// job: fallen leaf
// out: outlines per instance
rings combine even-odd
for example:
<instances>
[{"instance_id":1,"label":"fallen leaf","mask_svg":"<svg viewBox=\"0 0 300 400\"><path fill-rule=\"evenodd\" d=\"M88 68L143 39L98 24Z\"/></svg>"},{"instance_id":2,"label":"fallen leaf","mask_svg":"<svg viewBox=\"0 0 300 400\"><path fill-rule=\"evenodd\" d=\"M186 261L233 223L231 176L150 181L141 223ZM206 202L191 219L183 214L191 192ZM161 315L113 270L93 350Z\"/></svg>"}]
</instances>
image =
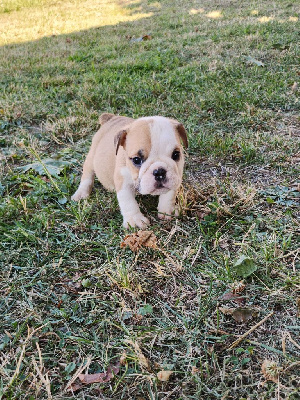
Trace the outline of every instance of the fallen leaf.
<instances>
[{"instance_id":1,"label":"fallen leaf","mask_svg":"<svg viewBox=\"0 0 300 400\"><path fill-rule=\"evenodd\" d=\"M243 323L244 322L246 322L251 319L255 316L257 315L257 311L253 309L247 308L238 308L233 311L232 316L235 320L235 321Z\"/></svg>"},{"instance_id":2,"label":"fallen leaf","mask_svg":"<svg viewBox=\"0 0 300 400\"><path fill-rule=\"evenodd\" d=\"M228 315L232 315L235 309L234 308L224 307L220 307L218 308L223 314Z\"/></svg>"},{"instance_id":3,"label":"fallen leaf","mask_svg":"<svg viewBox=\"0 0 300 400\"><path fill-rule=\"evenodd\" d=\"M157 378L161 381L165 382L168 381L170 377L173 373L173 371L171 371L165 370L167 371L162 370L157 373Z\"/></svg>"},{"instance_id":4,"label":"fallen leaf","mask_svg":"<svg viewBox=\"0 0 300 400\"><path fill-rule=\"evenodd\" d=\"M246 284L242 281L238 282L234 282L231 286L232 288L232 292L235 294L239 294L242 293L245 289L246 288Z\"/></svg>"},{"instance_id":5,"label":"fallen leaf","mask_svg":"<svg viewBox=\"0 0 300 400\"><path fill-rule=\"evenodd\" d=\"M129 41L134 42L140 42L150 40L152 39L152 36L147 34L148 35L144 35L141 37L137 38L133 38Z\"/></svg>"},{"instance_id":6,"label":"fallen leaf","mask_svg":"<svg viewBox=\"0 0 300 400\"><path fill-rule=\"evenodd\" d=\"M142 368L148 370L150 369L150 365L148 360L144 355L138 343L131 340L126 340L126 344L127 343L132 346L135 352L139 362Z\"/></svg>"},{"instance_id":7,"label":"fallen leaf","mask_svg":"<svg viewBox=\"0 0 300 400\"><path fill-rule=\"evenodd\" d=\"M264 376L266 380L269 380L275 382L273 383L278 383L279 369L276 363L272 361L265 359L262 365L261 369Z\"/></svg>"},{"instance_id":8,"label":"fallen leaf","mask_svg":"<svg viewBox=\"0 0 300 400\"><path fill-rule=\"evenodd\" d=\"M223 294L223 295L218 298L221 300L234 300L239 297L239 295L230 291L231 292L227 292Z\"/></svg>"},{"instance_id":9,"label":"fallen leaf","mask_svg":"<svg viewBox=\"0 0 300 400\"><path fill-rule=\"evenodd\" d=\"M67 389L67 390L75 393L76 392L82 388L84 386L80 383L72 383Z\"/></svg>"},{"instance_id":10,"label":"fallen leaf","mask_svg":"<svg viewBox=\"0 0 300 400\"><path fill-rule=\"evenodd\" d=\"M258 66L264 67L264 63L250 56L245 56L246 62L252 64L254 64Z\"/></svg>"},{"instance_id":11,"label":"fallen leaf","mask_svg":"<svg viewBox=\"0 0 300 400\"><path fill-rule=\"evenodd\" d=\"M257 310L249 308L241 308L243 307L235 308L223 307L219 307L219 309L223 314L227 315L231 315L234 319L236 321L241 323L246 322L257 315Z\"/></svg>"},{"instance_id":12,"label":"fallen leaf","mask_svg":"<svg viewBox=\"0 0 300 400\"><path fill-rule=\"evenodd\" d=\"M145 231L139 230L138 232L131 234L127 235L121 243L121 248L128 246L133 252L137 252L141 247L148 247L154 249L158 248L157 247L157 239L155 235L152 231Z\"/></svg>"},{"instance_id":13,"label":"fallen leaf","mask_svg":"<svg viewBox=\"0 0 300 400\"><path fill-rule=\"evenodd\" d=\"M235 263L233 267L233 271L239 276L241 276L245 278L251 275L252 273L256 271L258 267L257 266L254 261L254 260L244 255L242 255Z\"/></svg>"},{"instance_id":14,"label":"fallen leaf","mask_svg":"<svg viewBox=\"0 0 300 400\"><path fill-rule=\"evenodd\" d=\"M300 318L300 297L298 297L296 301L297 307L297 318Z\"/></svg>"},{"instance_id":15,"label":"fallen leaf","mask_svg":"<svg viewBox=\"0 0 300 400\"><path fill-rule=\"evenodd\" d=\"M232 292L234 291L230 291L223 294L223 295L219 297L219 300L224 301L228 301L232 300L239 304L239 305L243 305L245 301L245 298L238 293Z\"/></svg>"},{"instance_id":16,"label":"fallen leaf","mask_svg":"<svg viewBox=\"0 0 300 400\"><path fill-rule=\"evenodd\" d=\"M113 377L119 373L120 367L120 363L117 364L113 366L108 367L106 372L93 374L79 374L78 377L80 381L84 384L98 383L109 382Z\"/></svg>"}]
</instances>

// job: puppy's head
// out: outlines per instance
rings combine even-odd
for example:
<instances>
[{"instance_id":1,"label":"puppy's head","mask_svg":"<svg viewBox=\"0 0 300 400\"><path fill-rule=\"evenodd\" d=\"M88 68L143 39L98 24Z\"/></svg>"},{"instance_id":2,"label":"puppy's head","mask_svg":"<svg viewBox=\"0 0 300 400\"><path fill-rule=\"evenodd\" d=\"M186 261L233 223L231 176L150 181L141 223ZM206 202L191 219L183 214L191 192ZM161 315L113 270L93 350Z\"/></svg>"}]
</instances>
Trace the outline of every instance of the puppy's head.
<instances>
[{"instance_id":1,"label":"puppy's head","mask_svg":"<svg viewBox=\"0 0 300 400\"><path fill-rule=\"evenodd\" d=\"M121 145L124 148L126 156L126 165L129 169L136 188L142 194L147 194L158 195L166 193L170 190L177 190L181 183L183 170L184 160L183 148L181 142L186 147L188 146L187 135L185 130L182 124L175 120L162 117L157 116L141 118L136 120L125 130L119 133L116 139L116 153Z\"/></svg>"}]
</instances>

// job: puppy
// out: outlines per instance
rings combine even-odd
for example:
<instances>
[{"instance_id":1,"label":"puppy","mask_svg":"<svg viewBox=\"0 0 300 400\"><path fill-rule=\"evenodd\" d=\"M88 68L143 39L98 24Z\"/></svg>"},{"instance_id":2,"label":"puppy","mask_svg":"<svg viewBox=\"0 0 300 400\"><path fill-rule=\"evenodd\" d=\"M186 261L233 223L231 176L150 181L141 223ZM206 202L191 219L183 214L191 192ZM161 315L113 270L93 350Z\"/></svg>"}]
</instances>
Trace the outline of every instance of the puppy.
<instances>
[{"instance_id":1,"label":"puppy","mask_svg":"<svg viewBox=\"0 0 300 400\"><path fill-rule=\"evenodd\" d=\"M150 222L141 212L135 197L136 192L143 194L159 195L158 210L158 216L162 219L169 219L175 211L175 204L176 194L182 180L184 157L181 141L186 148L188 145L187 134L182 124L175 120L159 116L147 117L136 119L106 113L101 115L99 120L101 127L92 139L92 144L83 166L83 171L80 184L72 199L76 201L87 198L92 190L95 174L103 186L107 189L116 192L123 219L124 228L133 227L145 228Z\"/></svg>"}]
</instances>

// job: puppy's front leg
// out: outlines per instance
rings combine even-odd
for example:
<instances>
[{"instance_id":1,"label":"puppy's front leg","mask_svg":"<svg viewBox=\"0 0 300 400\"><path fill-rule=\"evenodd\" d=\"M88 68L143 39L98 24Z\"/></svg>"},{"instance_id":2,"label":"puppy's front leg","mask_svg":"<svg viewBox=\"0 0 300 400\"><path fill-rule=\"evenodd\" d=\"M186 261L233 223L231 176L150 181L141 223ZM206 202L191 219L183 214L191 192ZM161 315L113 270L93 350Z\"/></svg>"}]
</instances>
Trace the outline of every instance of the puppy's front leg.
<instances>
[{"instance_id":1,"label":"puppy's front leg","mask_svg":"<svg viewBox=\"0 0 300 400\"><path fill-rule=\"evenodd\" d=\"M133 188L129 185L124 184L122 189L117 192L117 196L122 216L123 216L123 224L124 228L128 229L130 225L130 227L134 227L145 228L149 224L149 220L141 213L139 206L135 198L135 193Z\"/></svg>"},{"instance_id":2,"label":"puppy's front leg","mask_svg":"<svg viewBox=\"0 0 300 400\"><path fill-rule=\"evenodd\" d=\"M93 159L94 153L93 155L93 150L91 149L88 154L84 163L83 167L83 171L80 184L77 190L73 195L71 198L72 200L77 201L87 198L90 194L94 183L94 176Z\"/></svg>"},{"instance_id":3,"label":"puppy's front leg","mask_svg":"<svg viewBox=\"0 0 300 400\"><path fill-rule=\"evenodd\" d=\"M166 193L159 196L158 211L158 217L161 219L171 219L174 212L175 210L175 214L177 217L178 213L176 209L175 206L176 195L177 191L173 190L171 190Z\"/></svg>"}]
</instances>

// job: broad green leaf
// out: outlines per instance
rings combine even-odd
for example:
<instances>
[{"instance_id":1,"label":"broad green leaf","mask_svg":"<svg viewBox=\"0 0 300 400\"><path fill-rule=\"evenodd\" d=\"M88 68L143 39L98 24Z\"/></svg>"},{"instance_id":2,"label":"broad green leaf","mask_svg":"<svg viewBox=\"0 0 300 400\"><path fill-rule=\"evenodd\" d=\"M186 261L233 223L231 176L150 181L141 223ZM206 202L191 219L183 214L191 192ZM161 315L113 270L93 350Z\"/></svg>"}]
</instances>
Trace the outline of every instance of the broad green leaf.
<instances>
[{"instance_id":1,"label":"broad green leaf","mask_svg":"<svg viewBox=\"0 0 300 400\"><path fill-rule=\"evenodd\" d=\"M42 162L37 161L37 162L25 165L26 166L19 167L19 169L25 172L26 172L31 169L38 173L40 175L47 175L47 171L51 176L57 177L64 169L66 167L70 165L70 162L68 161L59 160L55 159L44 159L40 161Z\"/></svg>"},{"instance_id":2,"label":"broad green leaf","mask_svg":"<svg viewBox=\"0 0 300 400\"><path fill-rule=\"evenodd\" d=\"M82 286L85 288L87 288L91 286L92 284L90 280L91 279L85 278L87 279L83 279L81 282Z\"/></svg>"},{"instance_id":3,"label":"broad green leaf","mask_svg":"<svg viewBox=\"0 0 300 400\"><path fill-rule=\"evenodd\" d=\"M73 362L69 363L65 368L65 371L69 374L76 368L76 364Z\"/></svg>"},{"instance_id":4,"label":"broad green leaf","mask_svg":"<svg viewBox=\"0 0 300 400\"><path fill-rule=\"evenodd\" d=\"M58 198L58 203L62 205L66 203L68 201L66 197L64 197L59 199Z\"/></svg>"},{"instance_id":5,"label":"broad green leaf","mask_svg":"<svg viewBox=\"0 0 300 400\"><path fill-rule=\"evenodd\" d=\"M252 259L244 255L242 255L236 262L233 267L233 269L236 273L239 276L243 276L241 277L245 278L249 276L254 272L256 271L258 267Z\"/></svg>"}]
</instances>

